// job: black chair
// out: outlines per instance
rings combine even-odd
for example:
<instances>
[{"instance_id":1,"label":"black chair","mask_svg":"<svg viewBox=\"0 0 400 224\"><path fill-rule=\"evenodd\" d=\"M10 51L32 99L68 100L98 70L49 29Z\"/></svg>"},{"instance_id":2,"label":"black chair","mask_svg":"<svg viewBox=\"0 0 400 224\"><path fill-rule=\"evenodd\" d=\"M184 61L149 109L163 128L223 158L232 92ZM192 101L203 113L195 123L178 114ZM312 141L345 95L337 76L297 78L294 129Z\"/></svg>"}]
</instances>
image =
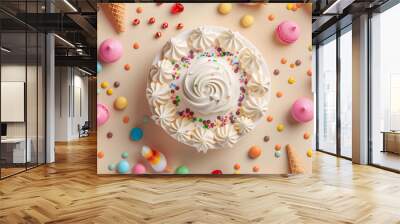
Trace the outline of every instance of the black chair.
<instances>
[{"instance_id":1,"label":"black chair","mask_svg":"<svg viewBox=\"0 0 400 224\"><path fill-rule=\"evenodd\" d=\"M89 135L90 125L89 121L85 121L84 125L82 126L78 125L79 138L84 137L90 136Z\"/></svg>"}]
</instances>

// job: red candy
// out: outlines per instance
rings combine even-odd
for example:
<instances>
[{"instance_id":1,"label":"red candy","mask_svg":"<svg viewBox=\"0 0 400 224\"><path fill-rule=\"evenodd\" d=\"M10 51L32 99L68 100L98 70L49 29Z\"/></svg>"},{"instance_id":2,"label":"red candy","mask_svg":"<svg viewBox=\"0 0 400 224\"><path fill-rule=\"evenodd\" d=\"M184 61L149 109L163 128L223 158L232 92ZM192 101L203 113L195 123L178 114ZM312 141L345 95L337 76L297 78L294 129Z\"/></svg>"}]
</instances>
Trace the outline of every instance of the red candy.
<instances>
[{"instance_id":1,"label":"red candy","mask_svg":"<svg viewBox=\"0 0 400 224\"><path fill-rule=\"evenodd\" d=\"M156 32L155 34L155 38L160 38L162 35L162 33L160 32Z\"/></svg>"},{"instance_id":2,"label":"red candy","mask_svg":"<svg viewBox=\"0 0 400 224\"><path fill-rule=\"evenodd\" d=\"M148 21L149 24L154 24L155 22L155 18L153 17L151 17Z\"/></svg>"},{"instance_id":3,"label":"red candy","mask_svg":"<svg viewBox=\"0 0 400 224\"><path fill-rule=\"evenodd\" d=\"M171 14L176 14L180 13L184 11L184 6L180 3L174 3L176 4L172 5L171 10L170 9Z\"/></svg>"},{"instance_id":4,"label":"red candy","mask_svg":"<svg viewBox=\"0 0 400 224\"><path fill-rule=\"evenodd\" d=\"M140 24L140 20L136 18L136 20L135 18L132 22L133 25L137 25Z\"/></svg>"},{"instance_id":5,"label":"red candy","mask_svg":"<svg viewBox=\"0 0 400 224\"><path fill-rule=\"evenodd\" d=\"M181 29L184 27L183 23L178 23L176 27L176 29L180 30Z\"/></svg>"},{"instance_id":6,"label":"red candy","mask_svg":"<svg viewBox=\"0 0 400 224\"><path fill-rule=\"evenodd\" d=\"M168 27L168 23L167 22L163 22L161 28L163 29L167 29Z\"/></svg>"},{"instance_id":7,"label":"red candy","mask_svg":"<svg viewBox=\"0 0 400 224\"><path fill-rule=\"evenodd\" d=\"M222 174L223 174L221 170L214 170L210 173L215 175Z\"/></svg>"}]
</instances>

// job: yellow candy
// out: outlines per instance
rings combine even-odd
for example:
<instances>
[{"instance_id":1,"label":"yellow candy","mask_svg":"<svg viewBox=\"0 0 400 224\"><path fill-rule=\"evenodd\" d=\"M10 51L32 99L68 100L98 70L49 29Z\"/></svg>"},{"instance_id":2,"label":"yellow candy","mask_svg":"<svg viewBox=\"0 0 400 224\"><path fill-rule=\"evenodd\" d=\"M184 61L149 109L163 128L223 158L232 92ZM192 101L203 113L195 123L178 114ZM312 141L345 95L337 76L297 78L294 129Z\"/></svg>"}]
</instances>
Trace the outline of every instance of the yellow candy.
<instances>
[{"instance_id":1,"label":"yellow candy","mask_svg":"<svg viewBox=\"0 0 400 224\"><path fill-rule=\"evenodd\" d=\"M114 106L116 110L122 110L126 108L128 104L128 102L126 98L122 96L120 96L116 98L114 102Z\"/></svg>"},{"instance_id":2,"label":"yellow candy","mask_svg":"<svg viewBox=\"0 0 400 224\"><path fill-rule=\"evenodd\" d=\"M246 28L251 26L254 22L254 17L250 15L246 15L242 17L240 22L242 26L242 27Z\"/></svg>"},{"instance_id":3,"label":"yellow candy","mask_svg":"<svg viewBox=\"0 0 400 224\"><path fill-rule=\"evenodd\" d=\"M279 126L278 124L276 128L278 132L282 132L284 130L285 126L283 124L279 124Z\"/></svg>"},{"instance_id":4,"label":"yellow candy","mask_svg":"<svg viewBox=\"0 0 400 224\"><path fill-rule=\"evenodd\" d=\"M296 83L296 79L292 76L290 76L288 80L288 83L291 84L295 84Z\"/></svg>"},{"instance_id":5,"label":"yellow candy","mask_svg":"<svg viewBox=\"0 0 400 224\"><path fill-rule=\"evenodd\" d=\"M221 3L218 8L218 12L221 14L225 15L230 13L232 9L232 4L230 3Z\"/></svg>"},{"instance_id":6,"label":"yellow candy","mask_svg":"<svg viewBox=\"0 0 400 224\"><path fill-rule=\"evenodd\" d=\"M112 95L113 93L113 89L107 89L107 92L106 90L107 95Z\"/></svg>"},{"instance_id":7,"label":"yellow candy","mask_svg":"<svg viewBox=\"0 0 400 224\"><path fill-rule=\"evenodd\" d=\"M294 9L293 8L293 4L292 3L288 3L287 5L287 9L290 10Z\"/></svg>"},{"instance_id":8,"label":"yellow candy","mask_svg":"<svg viewBox=\"0 0 400 224\"><path fill-rule=\"evenodd\" d=\"M309 45L308 48L308 49L311 53L312 49L312 45Z\"/></svg>"},{"instance_id":9,"label":"yellow candy","mask_svg":"<svg viewBox=\"0 0 400 224\"><path fill-rule=\"evenodd\" d=\"M312 149L308 149L307 151L307 155L310 159L311 158L313 153Z\"/></svg>"},{"instance_id":10,"label":"yellow candy","mask_svg":"<svg viewBox=\"0 0 400 224\"><path fill-rule=\"evenodd\" d=\"M240 171L239 170L235 170L234 173L235 174L240 174Z\"/></svg>"},{"instance_id":11,"label":"yellow candy","mask_svg":"<svg viewBox=\"0 0 400 224\"><path fill-rule=\"evenodd\" d=\"M106 88L110 85L109 84L107 81L105 81L101 83L101 88L105 89Z\"/></svg>"}]
</instances>

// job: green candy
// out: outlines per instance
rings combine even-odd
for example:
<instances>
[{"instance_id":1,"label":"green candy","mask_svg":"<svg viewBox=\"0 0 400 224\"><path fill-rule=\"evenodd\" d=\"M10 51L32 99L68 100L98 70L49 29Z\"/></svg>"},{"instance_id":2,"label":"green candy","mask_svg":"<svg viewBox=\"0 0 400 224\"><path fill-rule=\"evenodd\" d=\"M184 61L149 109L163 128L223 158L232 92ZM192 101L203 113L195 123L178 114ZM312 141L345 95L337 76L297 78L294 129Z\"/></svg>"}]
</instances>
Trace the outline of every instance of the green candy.
<instances>
[{"instance_id":1,"label":"green candy","mask_svg":"<svg viewBox=\"0 0 400 224\"><path fill-rule=\"evenodd\" d=\"M189 174L189 168L186 166L182 165L182 166L177 167L175 171L175 174Z\"/></svg>"}]
</instances>

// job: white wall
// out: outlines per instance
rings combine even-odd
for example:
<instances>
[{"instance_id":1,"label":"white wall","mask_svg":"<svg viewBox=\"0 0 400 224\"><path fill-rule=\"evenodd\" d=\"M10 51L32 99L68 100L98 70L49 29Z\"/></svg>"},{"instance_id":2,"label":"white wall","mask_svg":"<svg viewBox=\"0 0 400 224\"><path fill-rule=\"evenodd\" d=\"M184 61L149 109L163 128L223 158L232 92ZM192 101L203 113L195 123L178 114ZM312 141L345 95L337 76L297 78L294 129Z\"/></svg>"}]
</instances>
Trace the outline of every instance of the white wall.
<instances>
[{"instance_id":1,"label":"white wall","mask_svg":"<svg viewBox=\"0 0 400 224\"><path fill-rule=\"evenodd\" d=\"M56 77L55 106L55 141L70 141L79 137L78 128L78 124L83 125L88 119L88 78L84 76L79 70L69 67L56 67L55 75ZM81 113L79 107L79 106L81 106Z\"/></svg>"}]
</instances>

